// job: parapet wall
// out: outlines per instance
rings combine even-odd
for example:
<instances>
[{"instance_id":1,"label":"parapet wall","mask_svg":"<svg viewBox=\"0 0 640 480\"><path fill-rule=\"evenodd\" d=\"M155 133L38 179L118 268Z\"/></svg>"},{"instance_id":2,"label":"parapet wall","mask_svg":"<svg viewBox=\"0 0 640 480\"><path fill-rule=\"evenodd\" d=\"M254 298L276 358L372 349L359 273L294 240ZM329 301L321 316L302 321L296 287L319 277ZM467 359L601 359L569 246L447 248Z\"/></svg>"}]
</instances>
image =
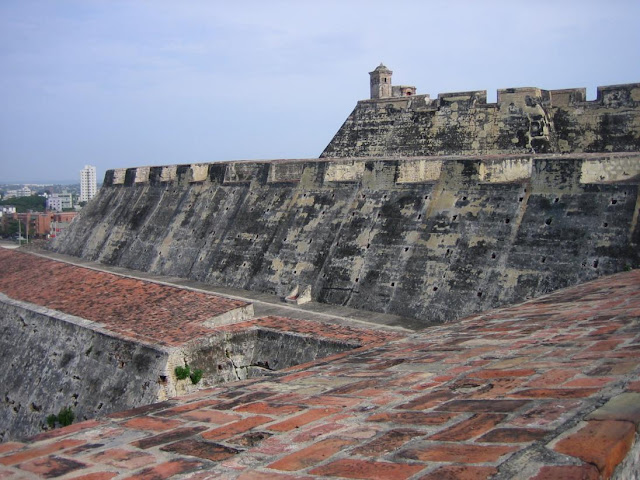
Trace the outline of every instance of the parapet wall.
<instances>
[{"instance_id":1,"label":"parapet wall","mask_svg":"<svg viewBox=\"0 0 640 480\"><path fill-rule=\"evenodd\" d=\"M0 402L0 441L25 438L41 432L47 424L47 415L58 413L62 408L71 407L77 421L151 403L163 396L157 379L168 374L165 370L168 354L163 349L110 335L86 320L32 304L13 300L0 293L0 360L3 367L0 376L2 395Z\"/></svg>"},{"instance_id":2,"label":"parapet wall","mask_svg":"<svg viewBox=\"0 0 640 480\"><path fill-rule=\"evenodd\" d=\"M531 155L468 158L363 159L216 163L107 171L103 188L52 248L59 252L157 274L189 278L206 283L271 293L284 297L297 285L312 287L312 297L318 301L416 318L425 324L448 321L498 305L511 303L640 264L637 245L640 235L638 226L640 154L575 155L571 156Z\"/></svg>"},{"instance_id":3,"label":"parapet wall","mask_svg":"<svg viewBox=\"0 0 640 480\"><path fill-rule=\"evenodd\" d=\"M347 157L498 154L521 153L561 153L635 151L640 150L640 83L621 85L599 87L596 101L586 101L586 90L582 88L555 90L545 90L538 88L514 88L498 90L497 103L487 103L486 91L474 91L439 94L436 100L426 95L366 100L360 101L320 157Z\"/></svg>"}]
</instances>

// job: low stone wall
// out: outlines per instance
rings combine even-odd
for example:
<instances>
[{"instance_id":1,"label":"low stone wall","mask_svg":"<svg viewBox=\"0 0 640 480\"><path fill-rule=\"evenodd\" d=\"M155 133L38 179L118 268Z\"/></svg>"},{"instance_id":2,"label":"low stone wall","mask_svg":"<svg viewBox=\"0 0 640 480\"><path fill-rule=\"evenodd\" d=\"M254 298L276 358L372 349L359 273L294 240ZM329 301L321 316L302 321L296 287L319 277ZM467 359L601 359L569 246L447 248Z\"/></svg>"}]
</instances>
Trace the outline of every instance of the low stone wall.
<instances>
[{"instance_id":1,"label":"low stone wall","mask_svg":"<svg viewBox=\"0 0 640 480\"><path fill-rule=\"evenodd\" d=\"M268 317L222 326L175 346L155 346L144 342L141 337L125 337L99 323L34 304L13 299L0 293L0 361L4 368L0 376L1 399L0 404L0 442L24 439L47 429L47 417L69 406L77 422L191 393L204 387L215 386L231 381L252 378L363 346L378 344L395 335L386 333L277 317ZM175 368L187 365L192 373L199 369L203 376L194 383L190 377L178 380ZM140 315L153 314L142 309Z\"/></svg>"},{"instance_id":2,"label":"low stone wall","mask_svg":"<svg viewBox=\"0 0 640 480\"><path fill-rule=\"evenodd\" d=\"M0 442L27 437L39 433L47 425L46 416L56 414L63 408L70 407L78 421L154 402L161 396L163 378L167 377L166 366L168 355L165 350L115 336L86 320L28 303L13 300L0 293L0 363L3 367L0 376Z\"/></svg>"}]
</instances>

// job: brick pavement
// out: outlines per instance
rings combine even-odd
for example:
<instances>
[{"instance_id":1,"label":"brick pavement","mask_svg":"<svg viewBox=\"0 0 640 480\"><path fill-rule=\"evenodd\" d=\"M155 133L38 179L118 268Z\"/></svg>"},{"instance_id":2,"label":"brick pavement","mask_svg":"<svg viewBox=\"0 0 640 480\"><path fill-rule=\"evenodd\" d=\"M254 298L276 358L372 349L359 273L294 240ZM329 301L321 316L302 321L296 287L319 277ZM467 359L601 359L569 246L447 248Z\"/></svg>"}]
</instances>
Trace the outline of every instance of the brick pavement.
<instances>
[{"instance_id":1,"label":"brick pavement","mask_svg":"<svg viewBox=\"0 0 640 480\"><path fill-rule=\"evenodd\" d=\"M636 438L640 423L640 270L603 278L517 306L492 311L414 334L369 338L361 348L256 378L199 391L184 397L47 432L28 441L0 444L0 478L115 478L264 479L287 480L313 478L400 479L477 479L486 478L565 479L609 478L632 449L639 449ZM296 328L296 322L276 317L260 320L282 328ZM315 328L301 323L297 328Z\"/></svg>"},{"instance_id":2,"label":"brick pavement","mask_svg":"<svg viewBox=\"0 0 640 480\"><path fill-rule=\"evenodd\" d=\"M192 339L210 334L212 329L205 326L204 321L249 305L249 303L160 284L80 267L12 250L0 248L0 292L14 299L32 303L99 323L112 332L140 341L169 346L180 345Z\"/></svg>"}]
</instances>

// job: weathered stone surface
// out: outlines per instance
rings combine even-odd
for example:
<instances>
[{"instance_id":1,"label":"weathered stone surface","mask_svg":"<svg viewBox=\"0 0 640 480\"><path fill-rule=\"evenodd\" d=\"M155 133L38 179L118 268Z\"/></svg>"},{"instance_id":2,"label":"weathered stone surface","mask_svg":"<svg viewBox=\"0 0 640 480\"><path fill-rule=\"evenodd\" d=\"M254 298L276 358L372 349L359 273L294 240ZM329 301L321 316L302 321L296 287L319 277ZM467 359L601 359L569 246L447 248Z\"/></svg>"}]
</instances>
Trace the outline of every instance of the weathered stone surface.
<instances>
[{"instance_id":1,"label":"weathered stone surface","mask_svg":"<svg viewBox=\"0 0 640 480\"><path fill-rule=\"evenodd\" d=\"M611 399L605 404L590 414L586 419L589 420L616 420L632 422L636 427L636 429L640 429L640 393L633 393L629 392L617 396Z\"/></svg>"},{"instance_id":2,"label":"weathered stone surface","mask_svg":"<svg viewBox=\"0 0 640 480\"><path fill-rule=\"evenodd\" d=\"M209 164L207 180L192 183L189 165L176 167L175 180L162 181L163 167L151 167L148 183L115 183L115 171L107 172L103 189L52 247L57 252L157 274L184 277L210 284L286 296L296 286L310 286L313 300L418 319L425 325L448 321L496 306L516 302L603 275L639 265L638 180L620 180L620 171L640 162L638 154L581 155L559 157L548 155L454 159L286 161Z\"/></svg>"},{"instance_id":3,"label":"weathered stone surface","mask_svg":"<svg viewBox=\"0 0 640 480\"><path fill-rule=\"evenodd\" d=\"M497 103L486 103L486 91L475 91L440 94L433 100L427 95L393 98L376 98L360 101L320 157L353 157L447 155L455 154L476 155L519 153L557 153L635 151L640 150L640 83L598 87L598 99L585 102L585 89L545 90L537 88L515 88L499 90Z\"/></svg>"},{"instance_id":4,"label":"weathered stone surface","mask_svg":"<svg viewBox=\"0 0 640 480\"><path fill-rule=\"evenodd\" d=\"M17 302L0 295L0 322L3 331L0 337L0 362L3 366L0 383L0 441L34 435L47 426L46 417L51 414L57 414L62 408L71 407L76 417L76 421L154 402L160 387L156 381L164 372L168 354L163 350L120 338L92 329L79 319L51 310Z\"/></svg>"}]
</instances>

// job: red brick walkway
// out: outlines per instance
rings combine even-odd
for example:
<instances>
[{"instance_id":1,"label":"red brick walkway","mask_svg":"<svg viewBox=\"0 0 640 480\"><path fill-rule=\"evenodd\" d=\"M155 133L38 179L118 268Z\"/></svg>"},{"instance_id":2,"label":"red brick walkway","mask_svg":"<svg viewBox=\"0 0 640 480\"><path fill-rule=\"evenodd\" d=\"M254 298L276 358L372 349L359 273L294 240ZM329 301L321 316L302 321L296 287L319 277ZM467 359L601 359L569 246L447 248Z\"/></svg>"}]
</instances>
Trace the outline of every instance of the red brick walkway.
<instances>
[{"instance_id":1,"label":"red brick walkway","mask_svg":"<svg viewBox=\"0 0 640 480\"><path fill-rule=\"evenodd\" d=\"M260 378L235 383L39 435L27 443L0 443L0 478L22 479L28 473L49 477L96 479L123 478L257 479L344 478L369 479L482 479L499 473L500 478L539 479L607 479L633 446L640 421L640 270L601 279L518 306L497 310L381 344L372 339L372 345ZM273 325L285 320L272 318Z\"/></svg>"},{"instance_id":2,"label":"red brick walkway","mask_svg":"<svg viewBox=\"0 0 640 480\"><path fill-rule=\"evenodd\" d=\"M211 333L211 329L202 325L208 319L248 305L244 302L126 277L79 267L29 254L0 248L0 291L11 298L32 303L99 323L109 330L136 340L170 346L180 345L192 339Z\"/></svg>"}]
</instances>

